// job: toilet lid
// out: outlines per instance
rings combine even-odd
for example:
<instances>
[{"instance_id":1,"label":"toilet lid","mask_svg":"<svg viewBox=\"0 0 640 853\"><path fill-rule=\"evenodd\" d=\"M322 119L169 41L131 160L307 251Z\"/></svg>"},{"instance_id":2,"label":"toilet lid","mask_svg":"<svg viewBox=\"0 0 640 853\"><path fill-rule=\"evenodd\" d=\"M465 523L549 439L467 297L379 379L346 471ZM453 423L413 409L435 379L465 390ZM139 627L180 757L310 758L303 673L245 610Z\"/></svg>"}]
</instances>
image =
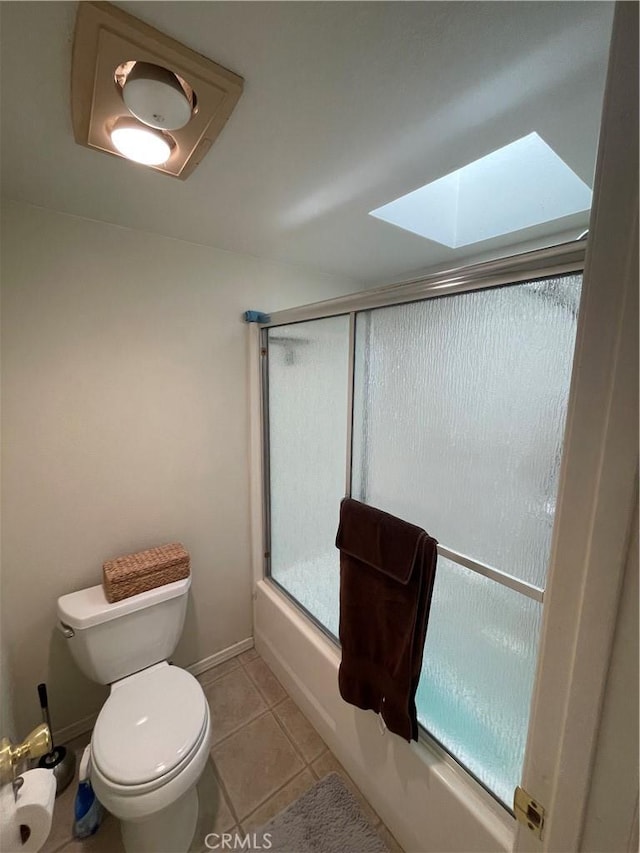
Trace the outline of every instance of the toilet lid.
<instances>
[{"instance_id":1,"label":"toilet lid","mask_svg":"<svg viewBox=\"0 0 640 853\"><path fill-rule=\"evenodd\" d=\"M114 688L98 717L92 736L92 759L102 774L121 785L138 785L150 782L169 773L187 757L198 741L206 721L206 700L199 682L186 671L176 667L165 665L136 674Z\"/></svg>"}]
</instances>

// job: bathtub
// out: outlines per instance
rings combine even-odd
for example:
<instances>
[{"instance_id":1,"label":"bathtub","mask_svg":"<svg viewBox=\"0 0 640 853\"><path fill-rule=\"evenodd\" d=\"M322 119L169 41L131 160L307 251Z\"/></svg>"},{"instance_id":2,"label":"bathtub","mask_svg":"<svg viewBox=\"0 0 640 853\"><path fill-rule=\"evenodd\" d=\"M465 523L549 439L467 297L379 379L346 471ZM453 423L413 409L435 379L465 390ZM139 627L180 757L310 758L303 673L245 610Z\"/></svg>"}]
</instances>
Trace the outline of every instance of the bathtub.
<instances>
[{"instance_id":1,"label":"bathtub","mask_svg":"<svg viewBox=\"0 0 640 853\"><path fill-rule=\"evenodd\" d=\"M303 614L273 582L267 579L257 579L254 598L254 631L256 648L268 663L291 695L304 711L407 853L454 853L501 853L513 849L516 821L441 749L427 738L410 744L387 732L382 734L376 714L362 711L344 702L339 695L337 677L340 658L338 647Z\"/></svg>"}]
</instances>

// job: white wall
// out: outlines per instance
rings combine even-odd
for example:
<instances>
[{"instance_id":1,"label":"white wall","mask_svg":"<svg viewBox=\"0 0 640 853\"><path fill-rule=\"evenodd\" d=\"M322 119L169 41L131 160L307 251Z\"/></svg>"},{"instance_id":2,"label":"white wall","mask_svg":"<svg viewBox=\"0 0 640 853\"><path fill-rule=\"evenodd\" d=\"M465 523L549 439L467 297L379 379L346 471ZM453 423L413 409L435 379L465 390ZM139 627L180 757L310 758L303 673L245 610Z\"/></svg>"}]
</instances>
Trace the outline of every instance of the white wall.
<instances>
[{"instance_id":1,"label":"white wall","mask_svg":"<svg viewBox=\"0 0 640 853\"><path fill-rule=\"evenodd\" d=\"M14 681L9 666L6 644L4 642L0 648L0 738L6 737L14 743L18 741L18 734L16 730L13 704L14 700L13 693L13 685ZM20 740L26 733L26 732L21 735Z\"/></svg>"},{"instance_id":2,"label":"white wall","mask_svg":"<svg viewBox=\"0 0 640 853\"><path fill-rule=\"evenodd\" d=\"M2 425L3 443L2 616L14 686L16 725L21 732L39 720L36 683L48 681L54 728L65 727L98 710L106 691L90 683L76 668L54 623L57 596L101 581L101 563L109 557L176 540L184 542L192 556L193 588L184 635L173 660L186 666L252 635L249 509L247 329L240 316L245 309L276 310L357 290L351 283L205 247L39 209L8 201L2 208Z\"/></svg>"},{"instance_id":3,"label":"white wall","mask_svg":"<svg viewBox=\"0 0 640 853\"><path fill-rule=\"evenodd\" d=\"M591 780L590 791L580 849L584 853L625 853L638 850L638 803L639 775L638 762L639 740L638 724L639 712L638 680L639 676L638 623L639 594L638 543L638 517L636 508L634 523L619 605L616 629Z\"/></svg>"}]
</instances>

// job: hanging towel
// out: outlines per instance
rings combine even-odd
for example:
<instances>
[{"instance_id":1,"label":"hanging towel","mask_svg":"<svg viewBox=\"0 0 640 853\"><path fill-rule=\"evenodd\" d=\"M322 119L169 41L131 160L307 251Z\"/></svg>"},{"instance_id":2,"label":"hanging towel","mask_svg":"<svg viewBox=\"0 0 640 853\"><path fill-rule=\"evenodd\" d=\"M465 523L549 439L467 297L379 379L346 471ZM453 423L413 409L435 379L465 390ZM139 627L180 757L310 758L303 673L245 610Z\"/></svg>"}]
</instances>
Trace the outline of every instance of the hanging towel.
<instances>
[{"instance_id":1,"label":"hanging towel","mask_svg":"<svg viewBox=\"0 0 640 853\"><path fill-rule=\"evenodd\" d=\"M435 576L438 543L422 529L384 512L349 498L342 500L336 545L340 552L340 623L339 634L342 647L342 659L339 671L339 689L344 700L362 709L380 713L388 729L409 741L419 738L415 696L420 676L427 623Z\"/></svg>"}]
</instances>

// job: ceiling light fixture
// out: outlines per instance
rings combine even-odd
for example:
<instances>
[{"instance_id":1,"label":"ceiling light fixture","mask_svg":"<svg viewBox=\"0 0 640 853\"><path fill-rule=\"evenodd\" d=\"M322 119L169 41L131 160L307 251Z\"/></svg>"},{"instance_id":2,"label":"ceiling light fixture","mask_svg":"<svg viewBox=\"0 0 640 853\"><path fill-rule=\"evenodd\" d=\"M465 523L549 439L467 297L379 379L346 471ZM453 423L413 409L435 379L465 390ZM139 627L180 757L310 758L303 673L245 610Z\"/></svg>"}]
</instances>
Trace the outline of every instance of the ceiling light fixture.
<instances>
[{"instance_id":1,"label":"ceiling light fixture","mask_svg":"<svg viewBox=\"0 0 640 853\"><path fill-rule=\"evenodd\" d=\"M120 118L116 123L110 133L111 140L116 149L126 158L145 165L155 166L165 163L171 155L172 147L168 138L161 133L146 126L133 119Z\"/></svg>"},{"instance_id":2,"label":"ceiling light fixture","mask_svg":"<svg viewBox=\"0 0 640 853\"><path fill-rule=\"evenodd\" d=\"M104 0L84 0L77 4L76 24L73 45L71 92L73 129L76 142L102 152L137 161L158 172L183 180L189 176L206 155L222 131L242 92L243 82L241 77Z\"/></svg>"},{"instance_id":3,"label":"ceiling light fixture","mask_svg":"<svg viewBox=\"0 0 640 853\"><path fill-rule=\"evenodd\" d=\"M124 102L131 114L148 126L162 130L174 130L184 127L192 117L192 104L176 75L168 69L154 64L139 61L134 64L125 81L122 90L122 95Z\"/></svg>"}]
</instances>

